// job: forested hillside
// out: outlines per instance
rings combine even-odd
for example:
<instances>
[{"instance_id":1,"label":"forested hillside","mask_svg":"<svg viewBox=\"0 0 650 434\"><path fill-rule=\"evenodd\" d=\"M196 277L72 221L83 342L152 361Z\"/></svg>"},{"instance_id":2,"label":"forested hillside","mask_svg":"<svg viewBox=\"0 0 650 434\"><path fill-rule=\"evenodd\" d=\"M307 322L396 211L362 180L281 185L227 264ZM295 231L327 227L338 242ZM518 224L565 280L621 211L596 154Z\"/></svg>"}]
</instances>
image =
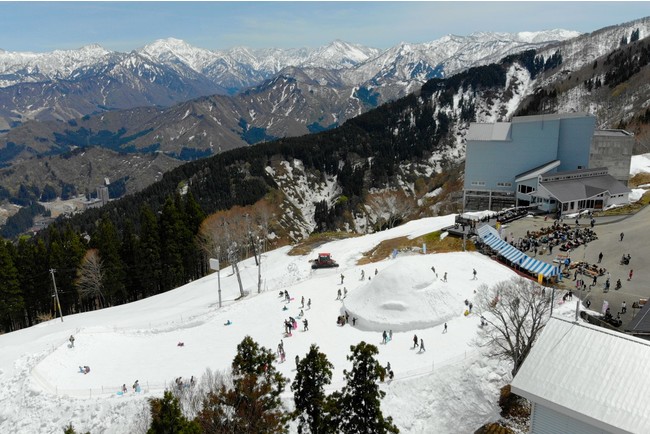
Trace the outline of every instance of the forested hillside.
<instances>
[{"instance_id":1,"label":"forested hillside","mask_svg":"<svg viewBox=\"0 0 650 434\"><path fill-rule=\"evenodd\" d=\"M338 230L357 232L365 220L364 231L380 230L412 217L458 211L457 195L462 181L463 135L470 121L502 120L511 116L533 78L553 74L562 68L562 52L556 51L545 57L531 51L508 57L497 64L473 68L449 78L430 80L420 91L349 120L340 127L325 132L240 148L181 166L165 174L161 180L140 192L57 223L33 239L0 243L0 324L5 331L32 325L54 312L51 269L53 268L64 314L128 302L172 289L207 273L207 257L217 257L225 264L236 265L239 258L256 254L260 248L288 243L314 232ZM647 67L640 64L638 72L629 77L627 83L645 73ZM645 40L626 45L621 51L643 46ZM529 113L544 111L545 104L536 109L529 104ZM638 114L640 121L648 117L646 109ZM328 184L328 194L316 195ZM614 53L610 65L619 64ZM554 91L549 88L542 88L537 93ZM296 177L299 168L303 178Z\"/></svg>"}]
</instances>

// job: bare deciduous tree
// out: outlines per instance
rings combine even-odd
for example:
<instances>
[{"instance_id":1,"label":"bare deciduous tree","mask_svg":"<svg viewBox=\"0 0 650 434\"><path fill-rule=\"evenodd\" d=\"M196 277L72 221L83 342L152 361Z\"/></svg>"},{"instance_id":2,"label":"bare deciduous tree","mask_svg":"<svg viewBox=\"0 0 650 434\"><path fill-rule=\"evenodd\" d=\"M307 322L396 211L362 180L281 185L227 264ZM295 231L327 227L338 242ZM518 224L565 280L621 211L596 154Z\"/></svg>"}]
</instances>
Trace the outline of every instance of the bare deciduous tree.
<instances>
[{"instance_id":1,"label":"bare deciduous tree","mask_svg":"<svg viewBox=\"0 0 650 434\"><path fill-rule=\"evenodd\" d=\"M394 227L397 223L405 219L413 213L415 206L414 200L402 191L389 191L385 192L379 193L370 196L365 205L369 208L371 214L371 219L376 226L385 226L389 229Z\"/></svg>"},{"instance_id":2,"label":"bare deciduous tree","mask_svg":"<svg viewBox=\"0 0 650 434\"><path fill-rule=\"evenodd\" d=\"M518 277L514 277L509 280L500 282L490 287L484 284L478 288L475 303L475 311L482 315L487 325L483 326L477 344L488 348L491 356L496 356L512 360L514 366L512 372L514 376L518 371L532 347L539 333L545 325L550 315L551 303L550 292L531 280Z\"/></svg>"},{"instance_id":3,"label":"bare deciduous tree","mask_svg":"<svg viewBox=\"0 0 650 434\"><path fill-rule=\"evenodd\" d=\"M105 306L105 300L103 294L103 282L104 278L103 263L97 249L89 249L85 254L77 271L77 277L75 281L76 288L82 298L94 298L101 308Z\"/></svg>"}]
</instances>

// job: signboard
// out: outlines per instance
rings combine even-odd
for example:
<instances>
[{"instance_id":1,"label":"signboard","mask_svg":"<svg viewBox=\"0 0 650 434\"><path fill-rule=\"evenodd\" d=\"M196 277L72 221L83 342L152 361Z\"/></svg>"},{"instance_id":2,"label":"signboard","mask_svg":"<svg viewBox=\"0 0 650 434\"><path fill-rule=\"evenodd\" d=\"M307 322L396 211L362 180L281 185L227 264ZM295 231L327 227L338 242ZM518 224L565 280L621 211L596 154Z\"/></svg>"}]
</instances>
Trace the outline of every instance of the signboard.
<instances>
[{"instance_id":1,"label":"signboard","mask_svg":"<svg viewBox=\"0 0 650 434\"><path fill-rule=\"evenodd\" d=\"M541 273L539 273L538 276L538 282L539 284L543 284L544 275Z\"/></svg>"},{"instance_id":2,"label":"signboard","mask_svg":"<svg viewBox=\"0 0 650 434\"><path fill-rule=\"evenodd\" d=\"M211 270L218 271L220 270L220 266L219 261L218 259L210 258L209 261L209 265Z\"/></svg>"}]
</instances>

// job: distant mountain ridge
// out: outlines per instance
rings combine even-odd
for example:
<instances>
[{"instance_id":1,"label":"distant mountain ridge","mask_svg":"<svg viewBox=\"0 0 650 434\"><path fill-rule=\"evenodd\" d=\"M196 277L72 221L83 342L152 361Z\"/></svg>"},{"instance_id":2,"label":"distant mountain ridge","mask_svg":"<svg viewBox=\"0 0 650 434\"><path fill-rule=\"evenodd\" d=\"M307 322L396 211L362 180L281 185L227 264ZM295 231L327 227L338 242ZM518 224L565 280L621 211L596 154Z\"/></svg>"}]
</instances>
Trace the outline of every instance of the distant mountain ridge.
<instances>
[{"instance_id":1,"label":"distant mountain ridge","mask_svg":"<svg viewBox=\"0 0 650 434\"><path fill-rule=\"evenodd\" d=\"M580 33L563 30L513 34L499 33L480 33L465 37L449 36L433 42L418 44L404 44L384 50L337 40L318 48L279 49L275 48L257 49L238 47L227 50L210 50L194 47L179 39L162 39L127 53L109 51L96 44L85 46L77 50L58 50L42 53L0 51L0 131L8 130L29 120L66 120L104 111L145 106L165 107L197 97L221 94L235 94L247 88L258 85L288 68L323 71L338 76L337 80L349 87L380 87L375 105L405 95L432 77L441 77L485 61L498 58L514 50L521 50L575 37Z\"/></svg>"}]
</instances>

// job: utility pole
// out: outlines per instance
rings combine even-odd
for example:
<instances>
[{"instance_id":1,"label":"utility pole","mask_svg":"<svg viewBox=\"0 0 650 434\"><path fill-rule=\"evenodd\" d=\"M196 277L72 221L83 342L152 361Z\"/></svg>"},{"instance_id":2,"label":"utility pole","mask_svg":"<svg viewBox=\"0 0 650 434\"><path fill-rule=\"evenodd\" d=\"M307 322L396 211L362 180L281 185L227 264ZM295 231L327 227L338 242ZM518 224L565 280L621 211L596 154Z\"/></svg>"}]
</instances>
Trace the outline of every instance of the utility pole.
<instances>
[{"instance_id":1,"label":"utility pole","mask_svg":"<svg viewBox=\"0 0 650 434\"><path fill-rule=\"evenodd\" d=\"M62 312L58 295L58 292L55 280L54 274L55 270L53 269L48 270L50 271L52 278L55 293L55 297L60 316L62 323L63 321L63 316Z\"/></svg>"},{"instance_id":2,"label":"utility pole","mask_svg":"<svg viewBox=\"0 0 650 434\"><path fill-rule=\"evenodd\" d=\"M259 256L258 265L258 294L261 293L261 244L261 240L258 236L257 242L258 240L258 246L257 251Z\"/></svg>"}]
</instances>

